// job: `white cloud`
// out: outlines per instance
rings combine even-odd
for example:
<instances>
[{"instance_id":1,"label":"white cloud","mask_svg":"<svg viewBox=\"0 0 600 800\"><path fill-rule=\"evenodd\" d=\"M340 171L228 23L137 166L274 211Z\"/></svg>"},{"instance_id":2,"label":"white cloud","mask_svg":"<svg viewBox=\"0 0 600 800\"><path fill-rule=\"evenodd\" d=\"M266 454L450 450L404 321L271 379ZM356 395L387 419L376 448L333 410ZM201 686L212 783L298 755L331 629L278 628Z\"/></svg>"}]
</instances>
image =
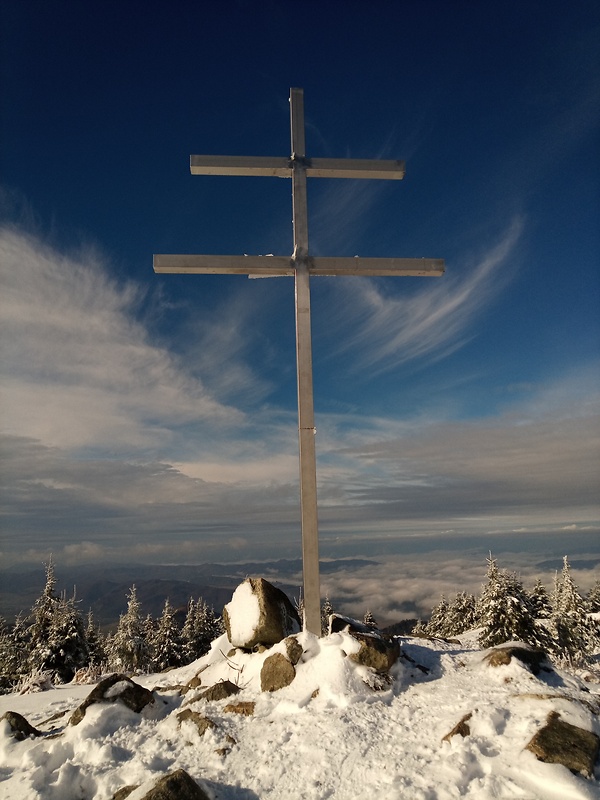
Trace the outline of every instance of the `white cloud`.
<instances>
[{"instance_id":1,"label":"white cloud","mask_svg":"<svg viewBox=\"0 0 600 800\"><path fill-rule=\"evenodd\" d=\"M32 436L44 442L69 447L91 447L115 450L131 447L153 447L169 439L172 428L185 423L209 420L214 424L229 425L243 420L242 413L219 402L205 390L200 380L191 377L172 354L153 343L143 325L136 321L136 312L143 296L140 288L131 283L120 285L109 279L104 266L97 257L68 258L15 229L3 228L0 232L0 256L3 290L1 297L3 384L3 427L10 434Z\"/></svg>"},{"instance_id":2,"label":"white cloud","mask_svg":"<svg viewBox=\"0 0 600 800\"><path fill-rule=\"evenodd\" d=\"M389 285L366 278L347 279L334 284L341 300L333 305L337 312L333 318L339 327L343 325L346 330L333 354L335 358L341 353L352 352L354 370L371 375L390 370L403 363L416 359L438 360L458 349L470 338L473 321L505 287L512 272L506 265L514 255L523 231L523 220L516 217L494 246L490 248L467 273L463 265L453 264L442 278L425 281L424 288L411 296L396 295L392 296L385 293Z\"/></svg>"}]
</instances>

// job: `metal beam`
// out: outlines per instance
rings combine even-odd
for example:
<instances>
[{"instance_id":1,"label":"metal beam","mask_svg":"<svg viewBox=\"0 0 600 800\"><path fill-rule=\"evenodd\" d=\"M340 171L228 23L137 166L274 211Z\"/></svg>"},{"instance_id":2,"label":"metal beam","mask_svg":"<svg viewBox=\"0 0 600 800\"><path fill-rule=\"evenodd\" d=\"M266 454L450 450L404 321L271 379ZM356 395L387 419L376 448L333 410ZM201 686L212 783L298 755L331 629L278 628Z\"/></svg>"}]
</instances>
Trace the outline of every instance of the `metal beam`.
<instances>
[{"instance_id":1,"label":"metal beam","mask_svg":"<svg viewBox=\"0 0 600 800\"><path fill-rule=\"evenodd\" d=\"M286 157L276 158L269 157L196 155L191 155L190 160L190 168L191 174L198 175L261 176L291 177L290 159Z\"/></svg>"},{"instance_id":2,"label":"metal beam","mask_svg":"<svg viewBox=\"0 0 600 800\"><path fill-rule=\"evenodd\" d=\"M291 158L281 157L193 155L190 158L190 172L194 175L269 176L292 178L293 162ZM308 177L333 178L382 179L401 180L405 175L405 162L397 160L342 159L324 158L304 159L304 166Z\"/></svg>"},{"instance_id":3,"label":"metal beam","mask_svg":"<svg viewBox=\"0 0 600 800\"><path fill-rule=\"evenodd\" d=\"M162 254L153 256L153 267L155 273L222 274L238 274L272 276L293 276L295 272L292 258L288 256L251 256L229 255L193 255L181 254L166 255Z\"/></svg>"},{"instance_id":4,"label":"metal beam","mask_svg":"<svg viewBox=\"0 0 600 800\"><path fill-rule=\"evenodd\" d=\"M432 276L439 277L445 273L445 263L443 259L409 258L380 258L350 257L311 257L309 261L309 270L311 275L320 276L360 275L367 276Z\"/></svg>"},{"instance_id":5,"label":"metal beam","mask_svg":"<svg viewBox=\"0 0 600 800\"><path fill-rule=\"evenodd\" d=\"M405 162L397 160L369 160L347 159L316 158L307 160L306 170L308 177L368 179L387 179L402 180L405 175Z\"/></svg>"}]
</instances>

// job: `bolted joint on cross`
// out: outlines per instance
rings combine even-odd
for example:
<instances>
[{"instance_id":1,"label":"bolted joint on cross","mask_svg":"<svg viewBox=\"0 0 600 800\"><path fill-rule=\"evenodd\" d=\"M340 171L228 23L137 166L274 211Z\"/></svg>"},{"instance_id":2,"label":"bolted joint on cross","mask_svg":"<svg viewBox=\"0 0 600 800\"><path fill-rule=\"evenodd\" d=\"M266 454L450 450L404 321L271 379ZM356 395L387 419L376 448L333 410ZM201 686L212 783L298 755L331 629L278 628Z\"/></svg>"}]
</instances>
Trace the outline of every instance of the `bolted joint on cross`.
<instances>
[{"instance_id":1,"label":"bolted joint on cross","mask_svg":"<svg viewBox=\"0 0 600 800\"><path fill-rule=\"evenodd\" d=\"M440 276L446 271L443 259L405 258L373 258L313 257L309 256L306 178L347 178L401 180L405 173L404 161L317 158L312 159L305 157L305 133L302 89L292 88L290 94L291 156L278 158L239 156L191 156L190 167L192 174L274 176L292 179L293 220L293 256L250 256L154 255L154 271L160 273L245 274L251 277L295 276L296 337L301 521L304 593L304 624L306 629L317 636L321 635L315 437L316 429L314 419L309 277L314 276L366 275L371 276Z\"/></svg>"}]
</instances>

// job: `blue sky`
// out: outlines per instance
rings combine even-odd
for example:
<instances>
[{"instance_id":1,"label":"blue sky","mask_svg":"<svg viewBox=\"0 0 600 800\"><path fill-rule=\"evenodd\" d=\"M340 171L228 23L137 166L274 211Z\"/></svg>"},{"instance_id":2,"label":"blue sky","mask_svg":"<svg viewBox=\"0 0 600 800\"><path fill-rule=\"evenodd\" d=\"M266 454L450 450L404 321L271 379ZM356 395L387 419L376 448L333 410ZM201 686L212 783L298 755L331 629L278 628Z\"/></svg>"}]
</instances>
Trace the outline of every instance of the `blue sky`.
<instances>
[{"instance_id":1,"label":"blue sky","mask_svg":"<svg viewBox=\"0 0 600 800\"><path fill-rule=\"evenodd\" d=\"M190 176L189 154L289 156L289 88L304 87L308 156L405 159L404 181L309 181L310 246L313 254L446 258L443 278L313 278L313 350L322 556L394 555L408 536L456 548L463 538L506 534L543 553L548 532L561 550L598 549L600 454L600 231L600 8L593 2L378 2L83 3L22 1L2 8L0 185L2 297L3 564L38 563L52 551L57 562L241 560L297 556L300 551L292 278L250 281L241 276L158 276L151 271L153 253L292 253L290 181L275 179Z\"/></svg>"}]
</instances>

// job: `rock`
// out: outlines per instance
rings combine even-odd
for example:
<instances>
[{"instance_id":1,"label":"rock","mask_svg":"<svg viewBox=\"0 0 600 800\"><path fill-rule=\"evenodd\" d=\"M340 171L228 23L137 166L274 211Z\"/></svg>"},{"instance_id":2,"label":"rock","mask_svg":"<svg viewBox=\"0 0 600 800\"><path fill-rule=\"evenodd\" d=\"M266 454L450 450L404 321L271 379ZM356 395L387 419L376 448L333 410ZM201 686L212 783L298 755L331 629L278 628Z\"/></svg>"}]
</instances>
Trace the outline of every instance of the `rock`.
<instances>
[{"instance_id":1,"label":"rock","mask_svg":"<svg viewBox=\"0 0 600 800\"><path fill-rule=\"evenodd\" d=\"M229 713L234 713L245 716L253 716L255 708L255 701L239 701L239 702L226 705L222 711Z\"/></svg>"},{"instance_id":2,"label":"rock","mask_svg":"<svg viewBox=\"0 0 600 800\"><path fill-rule=\"evenodd\" d=\"M591 776L599 753L600 745L600 738L595 734L566 722L561 719L559 714L553 711L548 716L546 725L536 733L525 748L532 752L538 760L547 763L557 763L565 766L574 773L578 772L585 776Z\"/></svg>"},{"instance_id":3,"label":"rock","mask_svg":"<svg viewBox=\"0 0 600 800\"><path fill-rule=\"evenodd\" d=\"M367 625L355 619L335 613L329 616L329 633L334 633L341 632L346 630L350 633L361 633L372 634L374 631L373 627Z\"/></svg>"},{"instance_id":4,"label":"rock","mask_svg":"<svg viewBox=\"0 0 600 800\"><path fill-rule=\"evenodd\" d=\"M469 712L461 718L461 719L441 740L444 741L449 742L452 737L459 735L464 738L470 735L471 732L468 723L472 716L472 712Z\"/></svg>"},{"instance_id":5,"label":"rock","mask_svg":"<svg viewBox=\"0 0 600 800\"><path fill-rule=\"evenodd\" d=\"M294 666L299 662L303 652L303 648L296 637L291 636L286 638L284 642L288 659Z\"/></svg>"},{"instance_id":6,"label":"rock","mask_svg":"<svg viewBox=\"0 0 600 800\"><path fill-rule=\"evenodd\" d=\"M0 720L6 720L11 728L11 732L15 739L22 741L31 736L37 737L43 735L43 733L31 725L22 715L17 712L7 711L0 719Z\"/></svg>"},{"instance_id":7,"label":"rock","mask_svg":"<svg viewBox=\"0 0 600 800\"><path fill-rule=\"evenodd\" d=\"M180 723L187 721L191 722L195 725L200 736L203 736L207 730L216 728L217 726L212 720L191 709L186 709L177 714L177 718Z\"/></svg>"},{"instance_id":8,"label":"rock","mask_svg":"<svg viewBox=\"0 0 600 800\"><path fill-rule=\"evenodd\" d=\"M284 593L262 578L257 579L249 578L235 590L231 602L223 609L223 619L230 643L235 647L250 650L258 645L271 646L300 631L301 623L295 608Z\"/></svg>"},{"instance_id":9,"label":"rock","mask_svg":"<svg viewBox=\"0 0 600 800\"><path fill-rule=\"evenodd\" d=\"M261 681L261 690L272 692L283 688L291 684L295 677L296 672L292 663L282 653L276 653L266 658L263 664L260 677Z\"/></svg>"},{"instance_id":10,"label":"rock","mask_svg":"<svg viewBox=\"0 0 600 800\"><path fill-rule=\"evenodd\" d=\"M120 788L113 796L111 800L124 800L138 788L138 785L131 785Z\"/></svg>"},{"instance_id":11,"label":"rock","mask_svg":"<svg viewBox=\"0 0 600 800\"><path fill-rule=\"evenodd\" d=\"M142 800L210 800L209 796L196 783L186 771L179 769L156 780L154 784L143 796ZM113 800L121 800L127 796L138 787L125 787L113 796ZM118 795L125 790L131 790L126 794Z\"/></svg>"},{"instance_id":12,"label":"rock","mask_svg":"<svg viewBox=\"0 0 600 800\"><path fill-rule=\"evenodd\" d=\"M240 688L228 680L219 682L198 695L194 700L217 701L225 699L240 692Z\"/></svg>"},{"instance_id":13,"label":"rock","mask_svg":"<svg viewBox=\"0 0 600 800\"><path fill-rule=\"evenodd\" d=\"M535 676L543 669L543 664L547 661L547 657L544 651L531 648L528 644L522 643L522 644L493 648L483 658L490 666L495 667L509 664L513 657L530 669Z\"/></svg>"},{"instance_id":14,"label":"rock","mask_svg":"<svg viewBox=\"0 0 600 800\"><path fill-rule=\"evenodd\" d=\"M114 702L119 701L135 712L139 713L148 705L154 703L155 698L152 692L137 684L126 675L115 673L102 680L92 691L78 708L74 712L69 720L69 725L78 725L84 717L86 710L90 705L101 702Z\"/></svg>"},{"instance_id":15,"label":"rock","mask_svg":"<svg viewBox=\"0 0 600 800\"><path fill-rule=\"evenodd\" d=\"M396 639L388 639L379 634L374 632L366 633L362 633L350 631L353 638L360 642L360 650L356 653L351 653L348 657L353 661L363 666L370 667L378 673L387 673L400 656L400 647Z\"/></svg>"}]
</instances>

